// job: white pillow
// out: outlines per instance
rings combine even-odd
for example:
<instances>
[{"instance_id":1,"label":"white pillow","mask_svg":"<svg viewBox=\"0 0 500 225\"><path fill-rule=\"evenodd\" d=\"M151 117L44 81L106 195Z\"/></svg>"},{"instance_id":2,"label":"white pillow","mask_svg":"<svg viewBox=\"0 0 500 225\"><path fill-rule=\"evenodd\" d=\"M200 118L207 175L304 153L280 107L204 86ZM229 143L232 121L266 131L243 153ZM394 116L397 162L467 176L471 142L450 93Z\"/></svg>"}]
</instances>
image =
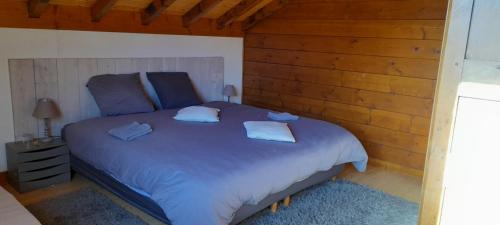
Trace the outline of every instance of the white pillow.
<instances>
[{"instance_id":1,"label":"white pillow","mask_svg":"<svg viewBox=\"0 0 500 225\"><path fill-rule=\"evenodd\" d=\"M271 121L247 121L243 123L246 129L248 138L268 140L288 142L296 142L295 138L288 127L286 123Z\"/></svg>"},{"instance_id":2,"label":"white pillow","mask_svg":"<svg viewBox=\"0 0 500 225\"><path fill-rule=\"evenodd\" d=\"M202 106L190 106L179 110L174 118L174 119L182 121L204 122L219 122L219 119L218 114L220 110L219 109Z\"/></svg>"}]
</instances>

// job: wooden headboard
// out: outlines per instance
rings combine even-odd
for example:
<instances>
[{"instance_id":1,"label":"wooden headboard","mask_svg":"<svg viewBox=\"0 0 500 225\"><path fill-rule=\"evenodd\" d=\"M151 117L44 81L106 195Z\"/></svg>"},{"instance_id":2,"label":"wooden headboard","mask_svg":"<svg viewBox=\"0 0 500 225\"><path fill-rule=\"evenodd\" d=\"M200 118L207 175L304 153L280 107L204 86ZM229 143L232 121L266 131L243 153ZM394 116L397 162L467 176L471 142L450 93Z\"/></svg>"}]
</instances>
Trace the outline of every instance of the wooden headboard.
<instances>
[{"instance_id":1,"label":"wooden headboard","mask_svg":"<svg viewBox=\"0 0 500 225\"><path fill-rule=\"evenodd\" d=\"M96 103L86 87L86 83L91 76L102 74L119 74L140 72L143 83L147 92L158 106L158 100L153 88L145 76L145 72L174 71L182 71L188 73L198 94L205 102L210 101L223 100L222 92L224 81L224 59L220 57L185 57L173 58L106 58L50 59L9 59L9 69L11 86L15 136L19 137L27 133L31 133L37 136L43 133L43 123L31 116L38 98L51 98L57 103L62 113L62 117L53 121L52 125L54 135L60 135L60 131L65 124L89 118L99 117L100 113Z\"/></svg>"}]
</instances>

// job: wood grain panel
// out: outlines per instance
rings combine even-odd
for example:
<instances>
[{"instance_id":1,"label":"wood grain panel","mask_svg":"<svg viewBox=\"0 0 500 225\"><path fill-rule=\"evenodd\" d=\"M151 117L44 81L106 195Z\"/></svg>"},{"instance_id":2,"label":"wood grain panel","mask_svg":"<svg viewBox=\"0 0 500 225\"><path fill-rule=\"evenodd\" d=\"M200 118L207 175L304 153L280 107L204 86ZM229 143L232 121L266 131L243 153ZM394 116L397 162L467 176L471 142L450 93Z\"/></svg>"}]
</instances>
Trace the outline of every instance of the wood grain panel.
<instances>
[{"instance_id":1,"label":"wood grain panel","mask_svg":"<svg viewBox=\"0 0 500 225\"><path fill-rule=\"evenodd\" d=\"M362 90L358 91L358 99L357 103L371 108L382 109L395 112L405 113L407 114L421 116L429 118L431 114L432 110L432 103L433 103L431 99L425 99L408 96L389 94L382 93Z\"/></svg>"},{"instance_id":2,"label":"wood grain panel","mask_svg":"<svg viewBox=\"0 0 500 225\"><path fill-rule=\"evenodd\" d=\"M49 4L49 0L28 0L27 4L28 12L29 16L32 18L39 18L44 11L48 8Z\"/></svg>"},{"instance_id":3,"label":"wood grain panel","mask_svg":"<svg viewBox=\"0 0 500 225\"><path fill-rule=\"evenodd\" d=\"M80 83L78 77L78 63L77 59L58 59L57 61L58 69L57 73L58 79L58 86L53 88L57 88L59 93L58 102L62 117L57 125L58 126L54 125L54 135L60 135L60 131L64 125L73 122L81 120L80 99Z\"/></svg>"},{"instance_id":4,"label":"wood grain panel","mask_svg":"<svg viewBox=\"0 0 500 225\"><path fill-rule=\"evenodd\" d=\"M105 16L112 8L116 3L119 0L98 0L94 2L94 3L91 7L92 22L99 22L101 18Z\"/></svg>"},{"instance_id":5,"label":"wood grain panel","mask_svg":"<svg viewBox=\"0 0 500 225\"><path fill-rule=\"evenodd\" d=\"M141 81L144 87L146 92L151 98L156 108L161 108L160 102L152 85L148 80L146 76L146 72L157 72L148 68L148 63L149 59L147 58L133 58L131 61L134 71L139 72L140 74ZM175 66L173 70L170 71L175 71Z\"/></svg>"},{"instance_id":6,"label":"wood grain panel","mask_svg":"<svg viewBox=\"0 0 500 225\"><path fill-rule=\"evenodd\" d=\"M79 83L78 87L79 91L79 96L80 110L81 118L84 119L99 117L100 115L100 111L93 97L86 86L88 82L91 77L98 74L97 63L97 59L78 59L78 77Z\"/></svg>"},{"instance_id":7,"label":"wood grain panel","mask_svg":"<svg viewBox=\"0 0 500 225\"><path fill-rule=\"evenodd\" d=\"M272 98L275 100L279 100L284 108L295 113L299 113L304 114L314 118L320 118L325 111L325 106L326 101L302 97L295 96L284 94L277 94L270 92L264 92L266 96Z\"/></svg>"},{"instance_id":8,"label":"wood grain panel","mask_svg":"<svg viewBox=\"0 0 500 225\"><path fill-rule=\"evenodd\" d=\"M259 4L255 7L242 15L236 19L238 20L236 21L242 21L250 17L259 11L259 10L272 3L273 0L261 0Z\"/></svg>"},{"instance_id":9,"label":"wood grain panel","mask_svg":"<svg viewBox=\"0 0 500 225\"><path fill-rule=\"evenodd\" d=\"M218 18L233 8L241 2L241 0L229 0L231 1L224 0L226 1L222 1L219 5L218 3L213 9L209 11L206 15L207 18L217 19Z\"/></svg>"},{"instance_id":10,"label":"wood grain panel","mask_svg":"<svg viewBox=\"0 0 500 225\"><path fill-rule=\"evenodd\" d=\"M342 86L364 90L381 92L425 98L432 98L434 94L434 88L435 84L434 80L414 78L395 76L376 74L351 72L346 71L342 73Z\"/></svg>"},{"instance_id":11,"label":"wood grain panel","mask_svg":"<svg viewBox=\"0 0 500 225\"><path fill-rule=\"evenodd\" d=\"M248 100L256 101L260 98L268 102L272 102L272 106L278 106L286 110L294 113L305 114L312 117L326 120L336 122L342 121L353 122L381 128L385 128L399 132L426 136L425 131L429 129L425 125L429 118L427 118L383 110L372 109L364 106L360 106L329 101L330 100L320 100L315 98L293 95L249 87L244 87L245 96L252 96Z\"/></svg>"},{"instance_id":12,"label":"wood grain panel","mask_svg":"<svg viewBox=\"0 0 500 225\"><path fill-rule=\"evenodd\" d=\"M112 59L108 58L106 59L101 59L97 60L97 74L115 74L116 72L116 68L115 59Z\"/></svg>"},{"instance_id":13,"label":"wood grain panel","mask_svg":"<svg viewBox=\"0 0 500 225\"><path fill-rule=\"evenodd\" d=\"M443 20L325 20L294 20L292 24L288 19L271 19L260 22L259 25L249 31L249 33L281 34L304 35L332 36L351 37L393 38L408 39L442 40L444 24Z\"/></svg>"},{"instance_id":14,"label":"wood grain panel","mask_svg":"<svg viewBox=\"0 0 500 225\"><path fill-rule=\"evenodd\" d=\"M122 58L118 59L114 59L115 71L117 74L121 74L130 73L130 71L137 71L134 64L133 63L133 59L131 58Z\"/></svg>"},{"instance_id":15,"label":"wood grain panel","mask_svg":"<svg viewBox=\"0 0 500 225\"><path fill-rule=\"evenodd\" d=\"M302 67L286 65L274 64L246 61L244 64L244 70L246 74L271 78L315 83L333 85L337 86L341 86L342 81L342 77L343 71L328 69L309 67Z\"/></svg>"},{"instance_id":16,"label":"wood grain panel","mask_svg":"<svg viewBox=\"0 0 500 225\"><path fill-rule=\"evenodd\" d=\"M89 8L77 6L51 5L47 11L38 19L29 18L27 14L25 2L8 0L2 3L2 7L0 7L0 27L23 28L51 29L70 30L96 31L142 33L165 34L199 35L218 36L243 36L239 22L220 30L217 27L214 21L204 18L199 21L188 28L184 27L182 21L182 17L177 15L163 15L147 26L142 26L141 15L140 11L124 11L112 10L98 23L92 22Z\"/></svg>"},{"instance_id":17,"label":"wood grain panel","mask_svg":"<svg viewBox=\"0 0 500 225\"><path fill-rule=\"evenodd\" d=\"M358 89L412 96L426 98L432 98L434 94L435 81L430 79L425 79L386 75L380 74L364 73L312 67L295 66L246 61L244 64L244 70L247 75L261 76L267 78L272 78L305 82L346 87Z\"/></svg>"},{"instance_id":18,"label":"wood grain panel","mask_svg":"<svg viewBox=\"0 0 500 225\"><path fill-rule=\"evenodd\" d=\"M339 124L351 131L362 140L372 161L409 171L422 171L425 159L429 121L432 109L447 4L446 0L296 0L290 0L288 5L271 17L249 30L245 38L244 76L243 83L244 89L243 102L254 105L325 120Z\"/></svg>"},{"instance_id":19,"label":"wood grain panel","mask_svg":"<svg viewBox=\"0 0 500 225\"><path fill-rule=\"evenodd\" d=\"M319 19L323 20L342 19L396 19L400 20L411 19L415 19L430 20L428 19L444 20L446 15L446 1L426 0L406 0L402 1L386 0L358 1L322 1L322 2L306 0L300 1L292 1L285 11L278 12L274 18L293 19Z\"/></svg>"},{"instance_id":20,"label":"wood grain panel","mask_svg":"<svg viewBox=\"0 0 500 225\"><path fill-rule=\"evenodd\" d=\"M200 2L202 0L184 0L180 1L176 1L168 8L165 11L166 14L177 15L181 16L185 14L187 12L194 6ZM151 2L151 0L147 0L150 2Z\"/></svg>"},{"instance_id":21,"label":"wood grain panel","mask_svg":"<svg viewBox=\"0 0 500 225\"><path fill-rule=\"evenodd\" d=\"M37 101L35 90L34 67L34 63L33 59L23 59L21 60L9 60L9 65L11 88L11 92L14 126L14 132L16 139L27 133L34 134L38 134L37 120L31 116Z\"/></svg>"},{"instance_id":22,"label":"wood grain panel","mask_svg":"<svg viewBox=\"0 0 500 225\"><path fill-rule=\"evenodd\" d=\"M410 131L412 116L406 114L390 112L389 111L377 110L371 110L371 115L370 113L371 119L370 124L377 126L394 130L400 130L398 131L408 132Z\"/></svg>"},{"instance_id":23,"label":"wood grain panel","mask_svg":"<svg viewBox=\"0 0 500 225\"><path fill-rule=\"evenodd\" d=\"M166 71L163 68L164 59L162 58L147 58L146 63L147 61L147 67L148 71Z\"/></svg>"},{"instance_id":24,"label":"wood grain panel","mask_svg":"<svg viewBox=\"0 0 500 225\"><path fill-rule=\"evenodd\" d=\"M37 98L49 97L55 100L62 113L62 117L52 121L53 135L60 135L60 130L64 125L81 120L100 116L100 111L93 97L87 89L86 84L91 77L101 74L124 74L140 72L142 81L148 93L155 93L146 77L146 72L177 71L188 72L195 87L203 101L218 101L223 100L222 92L224 81L224 61L222 57L201 57L183 58L172 57L168 58L116 58L80 59L21 59L9 60L9 67L11 80L15 133L17 138L26 133L38 134L39 127L43 130L42 124L38 125L36 119L31 116ZM157 103L159 103L155 94L149 96Z\"/></svg>"},{"instance_id":25,"label":"wood grain panel","mask_svg":"<svg viewBox=\"0 0 500 225\"><path fill-rule=\"evenodd\" d=\"M346 121L338 120L339 121L334 121L345 127L352 132L359 138L363 141L371 141L371 142L391 147L404 149L412 152L425 154L427 145L427 137L418 135L415 135L403 132L396 131L389 129Z\"/></svg>"},{"instance_id":26,"label":"wood grain panel","mask_svg":"<svg viewBox=\"0 0 500 225\"><path fill-rule=\"evenodd\" d=\"M289 0L271 0L268 5L267 3L265 6L258 10L243 21L241 26L244 31L246 31L253 27L257 24L264 20L268 19L270 17L276 12L282 9L284 5L286 5L288 1Z\"/></svg>"},{"instance_id":27,"label":"wood grain panel","mask_svg":"<svg viewBox=\"0 0 500 225\"><path fill-rule=\"evenodd\" d=\"M350 37L326 37L306 35L285 35L263 34L250 34L245 37L245 47L262 48L281 49L337 53L363 55L390 56L395 57L433 59L438 59L440 55L441 41L437 40L421 40L399 39L370 38Z\"/></svg>"},{"instance_id":28,"label":"wood grain panel","mask_svg":"<svg viewBox=\"0 0 500 225\"><path fill-rule=\"evenodd\" d=\"M330 53L296 51L272 49L246 48L244 58L246 61L265 62L288 65L292 65L314 67L329 69L335 69L348 71L374 73L413 77L435 79L438 67L438 61L425 59L406 59L390 57L353 55Z\"/></svg>"},{"instance_id":29,"label":"wood grain panel","mask_svg":"<svg viewBox=\"0 0 500 225\"><path fill-rule=\"evenodd\" d=\"M353 105L363 106L371 108L403 113L425 117L430 117L432 106L432 100L415 97L376 92L336 86L328 85L312 84L303 82L291 81L253 76L245 74L243 79L245 87L256 89L260 89L272 92L284 93L289 95L302 96Z\"/></svg>"},{"instance_id":30,"label":"wood grain panel","mask_svg":"<svg viewBox=\"0 0 500 225\"><path fill-rule=\"evenodd\" d=\"M442 203L444 192L444 177L446 165L449 161L447 157L450 150L450 141L452 137L456 110L458 88L460 84L464 58L468 45L470 31L471 16L476 13L473 6L480 1L466 0L450 0L447 17L446 32L444 37L443 52L439 74L432 121L429 145L423 181L422 201L420 213L420 224L439 224L441 216Z\"/></svg>"},{"instance_id":31,"label":"wood grain panel","mask_svg":"<svg viewBox=\"0 0 500 225\"><path fill-rule=\"evenodd\" d=\"M35 59L34 62L35 86L36 86L35 95L39 98L48 98L52 99L58 103L58 89L54 88L58 86L57 69L57 59ZM38 135L43 137L44 133L44 124L43 120L38 120ZM58 126L57 124L59 123L58 118L51 121L53 125Z\"/></svg>"},{"instance_id":32,"label":"wood grain panel","mask_svg":"<svg viewBox=\"0 0 500 225\"><path fill-rule=\"evenodd\" d=\"M177 60L176 58L171 57L169 58L163 58L163 70L166 71L174 71L176 70L176 66Z\"/></svg>"},{"instance_id":33,"label":"wood grain panel","mask_svg":"<svg viewBox=\"0 0 500 225\"><path fill-rule=\"evenodd\" d=\"M153 0L118 0L112 7L113 10L126 11L132 11L137 12L142 10L146 8ZM177 0L164 11L164 14L175 15L180 16L184 14L196 5L201 0ZM242 0L223 0L220 5L214 8L207 16L209 18L216 18L224 13ZM90 8L97 0L50 0L50 4L54 5L69 6L76 6ZM28 0L10 0L10 1L26 3ZM270 0L261 0L265 2Z\"/></svg>"},{"instance_id":34,"label":"wood grain panel","mask_svg":"<svg viewBox=\"0 0 500 225\"><path fill-rule=\"evenodd\" d=\"M198 57L190 57L186 58L179 58L177 61L177 71L183 71L188 72L193 83L195 89L205 102L211 100L223 100L222 90L223 88L223 69L224 71L223 62L223 58L221 57L204 58ZM204 86L210 83L217 85L213 88L205 88Z\"/></svg>"},{"instance_id":35,"label":"wood grain panel","mask_svg":"<svg viewBox=\"0 0 500 225\"><path fill-rule=\"evenodd\" d=\"M426 135L429 135L430 123L430 118L421 117L417 116L414 116L412 119L411 125L410 129L412 133L428 136Z\"/></svg>"},{"instance_id":36,"label":"wood grain panel","mask_svg":"<svg viewBox=\"0 0 500 225\"><path fill-rule=\"evenodd\" d=\"M159 99L154 88L147 78L146 72L150 72L173 71L177 71L177 58L163 58L165 59L157 58L148 58L144 60L139 59L140 63L135 66L140 66L135 69L141 72L141 78L144 85L146 89L146 91L153 100L157 108L161 108L161 104Z\"/></svg>"},{"instance_id":37,"label":"wood grain panel","mask_svg":"<svg viewBox=\"0 0 500 225\"><path fill-rule=\"evenodd\" d=\"M245 97L244 98L245 104L248 104L253 105L259 107L264 107L273 110L278 110L276 111L283 109L283 106L281 101L279 97L273 96L269 96L263 97L261 96L265 96L265 92L261 92L262 95L256 96L257 95L252 95L250 89L246 88L244 88Z\"/></svg>"},{"instance_id":38,"label":"wood grain panel","mask_svg":"<svg viewBox=\"0 0 500 225\"><path fill-rule=\"evenodd\" d=\"M230 24L241 16L247 13L254 8L260 4L262 2L259 0L243 0L238 4L232 7L225 13L217 18L217 23L219 28L222 28Z\"/></svg>"},{"instance_id":39,"label":"wood grain panel","mask_svg":"<svg viewBox=\"0 0 500 225\"><path fill-rule=\"evenodd\" d=\"M244 102L264 107L283 110L315 118L322 119L342 125L352 132L360 139L366 141L371 141L375 143L405 150L421 154L425 154L427 142L427 137L413 134L407 131L400 131L379 126L379 125L386 126L386 121L373 124L368 121L370 117L370 109L367 108L308 98L275 93L246 87L244 89Z\"/></svg>"},{"instance_id":40,"label":"wood grain panel","mask_svg":"<svg viewBox=\"0 0 500 225\"><path fill-rule=\"evenodd\" d=\"M375 158L395 163L401 165L406 165L406 166L414 169L423 170L425 163L425 154L412 152L407 151L404 149L389 147L385 145L378 144L370 142L364 142L364 145L369 155Z\"/></svg>"},{"instance_id":41,"label":"wood grain panel","mask_svg":"<svg viewBox=\"0 0 500 225\"><path fill-rule=\"evenodd\" d=\"M365 124L370 122L370 111L368 108L351 105L345 104L341 104L333 102L325 102L325 110L323 113L324 118L329 119L330 118L340 119L354 122L363 123Z\"/></svg>"}]
</instances>

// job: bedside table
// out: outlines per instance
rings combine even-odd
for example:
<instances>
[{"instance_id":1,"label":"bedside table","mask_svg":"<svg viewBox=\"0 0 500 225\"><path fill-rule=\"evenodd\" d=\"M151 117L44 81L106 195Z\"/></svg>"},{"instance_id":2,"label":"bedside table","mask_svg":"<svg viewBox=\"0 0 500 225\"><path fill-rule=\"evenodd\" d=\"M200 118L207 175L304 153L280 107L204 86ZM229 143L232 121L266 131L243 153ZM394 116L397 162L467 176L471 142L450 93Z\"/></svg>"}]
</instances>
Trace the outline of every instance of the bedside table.
<instances>
[{"instance_id":1,"label":"bedside table","mask_svg":"<svg viewBox=\"0 0 500 225\"><path fill-rule=\"evenodd\" d=\"M15 142L7 143L6 146L8 170L8 180L10 184L20 192L24 192L65 182L70 181L71 177L70 173L69 152L65 142L60 139L54 139L53 141L46 143L41 142L36 145L32 144L28 147L24 142Z\"/></svg>"}]
</instances>

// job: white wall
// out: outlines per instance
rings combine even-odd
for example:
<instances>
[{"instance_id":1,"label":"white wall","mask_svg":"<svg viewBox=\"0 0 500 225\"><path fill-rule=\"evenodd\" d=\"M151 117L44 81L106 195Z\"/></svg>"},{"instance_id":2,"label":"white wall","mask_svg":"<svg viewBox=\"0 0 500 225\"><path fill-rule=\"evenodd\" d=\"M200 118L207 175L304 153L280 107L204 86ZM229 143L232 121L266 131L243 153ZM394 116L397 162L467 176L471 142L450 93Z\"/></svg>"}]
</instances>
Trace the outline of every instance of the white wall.
<instances>
[{"instance_id":1,"label":"white wall","mask_svg":"<svg viewBox=\"0 0 500 225\"><path fill-rule=\"evenodd\" d=\"M23 58L110 58L133 57L197 57L220 56L224 57L224 76L225 83L235 85L240 94L242 86L243 38L189 36L177 35L163 35L118 33L75 31L44 30L36 29L20 29L0 28L0 171L6 171L5 142L14 141L13 118L8 63L8 59ZM231 99L237 102L241 102L241 95Z\"/></svg>"}]
</instances>

